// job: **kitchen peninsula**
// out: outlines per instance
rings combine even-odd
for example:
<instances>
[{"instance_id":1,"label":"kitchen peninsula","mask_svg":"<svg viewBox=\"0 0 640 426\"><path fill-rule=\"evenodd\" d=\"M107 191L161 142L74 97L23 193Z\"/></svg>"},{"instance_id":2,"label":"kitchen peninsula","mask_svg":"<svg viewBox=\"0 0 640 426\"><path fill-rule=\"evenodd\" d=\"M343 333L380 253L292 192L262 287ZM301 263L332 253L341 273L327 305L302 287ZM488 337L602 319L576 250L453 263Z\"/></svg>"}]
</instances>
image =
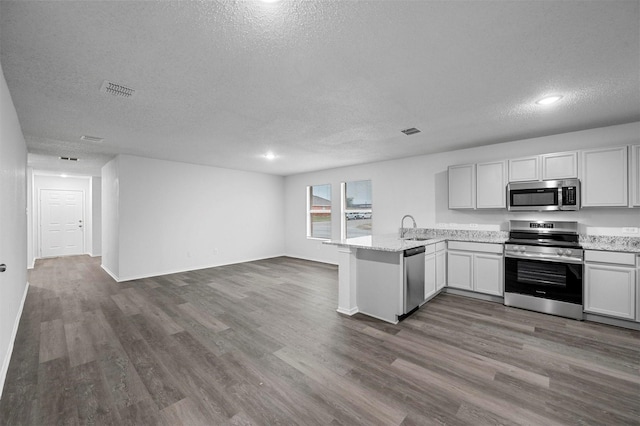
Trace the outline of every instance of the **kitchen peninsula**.
<instances>
[{"instance_id":1,"label":"kitchen peninsula","mask_svg":"<svg viewBox=\"0 0 640 426\"><path fill-rule=\"evenodd\" d=\"M330 241L324 243L338 246L339 258L339 279L338 312L349 316L359 312L395 324L405 313L405 253L415 248L424 247L433 254L437 245L444 247L446 240L458 240L502 244L506 239L506 233L498 231L463 231L424 229L410 229L405 238L400 238L398 234L377 235ZM422 298L422 303L437 293Z\"/></svg>"}]
</instances>

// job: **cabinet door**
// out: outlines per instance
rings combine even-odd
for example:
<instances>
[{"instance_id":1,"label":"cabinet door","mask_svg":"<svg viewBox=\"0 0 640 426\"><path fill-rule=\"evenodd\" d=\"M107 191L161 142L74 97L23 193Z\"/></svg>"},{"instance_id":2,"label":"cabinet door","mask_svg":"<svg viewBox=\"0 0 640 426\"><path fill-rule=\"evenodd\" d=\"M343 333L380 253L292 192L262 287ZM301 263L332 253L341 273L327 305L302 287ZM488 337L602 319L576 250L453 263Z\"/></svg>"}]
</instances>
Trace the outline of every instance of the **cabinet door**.
<instances>
[{"instance_id":1,"label":"cabinet door","mask_svg":"<svg viewBox=\"0 0 640 426\"><path fill-rule=\"evenodd\" d=\"M637 257L636 264L638 267L636 270L636 322L640 322L640 254L638 254Z\"/></svg>"},{"instance_id":2,"label":"cabinet door","mask_svg":"<svg viewBox=\"0 0 640 426\"><path fill-rule=\"evenodd\" d=\"M449 251L447 257L447 266L448 286L468 290L473 290L473 254L468 252L461 252Z\"/></svg>"},{"instance_id":3,"label":"cabinet door","mask_svg":"<svg viewBox=\"0 0 640 426\"><path fill-rule=\"evenodd\" d=\"M474 290L478 292L499 296L503 296L503 259L502 255L488 254L474 254L474 261L473 269L474 281Z\"/></svg>"},{"instance_id":4,"label":"cabinet door","mask_svg":"<svg viewBox=\"0 0 640 426\"><path fill-rule=\"evenodd\" d=\"M541 155L542 180L547 180L577 178L578 176L578 154L574 150L574 152L556 153Z\"/></svg>"},{"instance_id":5,"label":"cabinet door","mask_svg":"<svg viewBox=\"0 0 640 426\"><path fill-rule=\"evenodd\" d=\"M534 181L539 180L539 156L531 156L533 157L528 157L509 160L509 182L528 181Z\"/></svg>"},{"instance_id":6,"label":"cabinet door","mask_svg":"<svg viewBox=\"0 0 640 426\"><path fill-rule=\"evenodd\" d=\"M485 208L489 209L506 208L506 161L498 161L500 162L479 163L476 167L476 206L478 209Z\"/></svg>"},{"instance_id":7,"label":"cabinet door","mask_svg":"<svg viewBox=\"0 0 640 426\"><path fill-rule=\"evenodd\" d=\"M635 145L631 147L631 162L630 177L630 181L631 207L640 207L640 145Z\"/></svg>"},{"instance_id":8,"label":"cabinet door","mask_svg":"<svg viewBox=\"0 0 640 426\"><path fill-rule=\"evenodd\" d=\"M425 285L424 296L425 300L435 294L436 290L436 270L437 270L435 254L430 254L425 256Z\"/></svg>"},{"instance_id":9,"label":"cabinet door","mask_svg":"<svg viewBox=\"0 0 640 426\"><path fill-rule=\"evenodd\" d=\"M627 147L621 147L580 151L581 163L581 191L583 207L595 207L628 206L627 187L628 180L627 169Z\"/></svg>"},{"instance_id":10,"label":"cabinet door","mask_svg":"<svg viewBox=\"0 0 640 426\"><path fill-rule=\"evenodd\" d=\"M627 319L635 319L635 268L617 266L605 264L592 264L586 263L584 279L585 283L585 306L584 310L587 312L607 315Z\"/></svg>"},{"instance_id":11,"label":"cabinet door","mask_svg":"<svg viewBox=\"0 0 640 426\"><path fill-rule=\"evenodd\" d=\"M435 254L436 260L436 290L438 291L445 287L447 282L447 278L446 259L446 251L440 251Z\"/></svg>"},{"instance_id":12,"label":"cabinet door","mask_svg":"<svg viewBox=\"0 0 640 426\"><path fill-rule=\"evenodd\" d=\"M476 196L475 192L476 186L475 181L476 175L475 168L475 164L451 166L448 169L448 183L449 205L449 209L471 209L475 208L475 204Z\"/></svg>"}]
</instances>

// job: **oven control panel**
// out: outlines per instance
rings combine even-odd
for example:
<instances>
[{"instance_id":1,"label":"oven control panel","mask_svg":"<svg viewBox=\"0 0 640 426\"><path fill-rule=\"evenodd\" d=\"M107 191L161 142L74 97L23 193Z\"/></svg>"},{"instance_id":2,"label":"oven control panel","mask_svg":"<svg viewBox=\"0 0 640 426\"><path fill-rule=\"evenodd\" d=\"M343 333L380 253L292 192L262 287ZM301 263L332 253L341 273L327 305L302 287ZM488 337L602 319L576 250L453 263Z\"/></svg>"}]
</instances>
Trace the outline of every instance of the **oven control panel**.
<instances>
[{"instance_id":1,"label":"oven control panel","mask_svg":"<svg viewBox=\"0 0 640 426\"><path fill-rule=\"evenodd\" d=\"M549 247L528 245L506 244L505 247L505 256L511 257L540 260L542 261L546 260L551 261L574 263L583 263L583 249L574 249L555 247Z\"/></svg>"}]
</instances>

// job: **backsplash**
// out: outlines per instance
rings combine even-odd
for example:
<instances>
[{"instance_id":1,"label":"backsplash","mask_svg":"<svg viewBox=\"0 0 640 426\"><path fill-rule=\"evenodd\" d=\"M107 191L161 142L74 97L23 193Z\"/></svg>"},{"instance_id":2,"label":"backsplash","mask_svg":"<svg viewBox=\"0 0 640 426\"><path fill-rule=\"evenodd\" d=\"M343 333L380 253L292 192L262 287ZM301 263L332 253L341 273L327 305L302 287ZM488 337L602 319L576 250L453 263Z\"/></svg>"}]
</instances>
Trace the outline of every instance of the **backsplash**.
<instances>
[{"instance_id":1,"label":"backsplash","mask_svg":"<svg viewBox=\"0 0 640 426\"><path fill-rule=\"evenodd\" d=\"M442 238L453 240L474 241L496 243L504 243L509 237L509 233L505 231L470 230L464 229L421 228L404 228L407 237ZM635 237L611 235L589 235L581 233L579 236L579 242L585 249L602 250L640 252L640 237Z\"/></svg>"},{"instance_id":2,"label":"backsplash","mask_svg":"<svg viewBox=\"0 0 640 426\"><path fill-rule=\"evenodd\" d=\"M508 239L508 232L504 231L469 230L463 229L422 228L421 228L404 228L406 232L406 236L415 236L427 238L443 238L453 240L482 241L480 242L502 243Z\"/></svg>"}]
</instances>

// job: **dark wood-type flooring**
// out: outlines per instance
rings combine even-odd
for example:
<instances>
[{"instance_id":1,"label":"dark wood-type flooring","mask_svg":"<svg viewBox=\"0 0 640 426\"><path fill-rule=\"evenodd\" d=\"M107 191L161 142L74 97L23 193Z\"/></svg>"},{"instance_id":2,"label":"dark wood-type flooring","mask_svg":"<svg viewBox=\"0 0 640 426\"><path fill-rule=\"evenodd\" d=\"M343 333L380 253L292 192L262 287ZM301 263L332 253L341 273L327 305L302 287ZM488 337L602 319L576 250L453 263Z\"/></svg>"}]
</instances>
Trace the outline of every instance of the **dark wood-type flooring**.
<instances>
[{"instance_id":1,"label":"dark wood-type flooring","mask_svg":"<svg viewBox=\"0 0 640 426\"><path fill-rule=\"evenodd\" d=\"M99 266L100 259L82 256L40 260L30 275L30 286L0 406L1 425L107 424L156 425L367 425L594 424L611 425L638 424L640 414L639 333L614 327L559 318L452 295L442 294L397 326L359 315L348 317L337 314L337 269L333 266L288 258L277 258L116 284Z\"/></svg>"}]
</instances>

